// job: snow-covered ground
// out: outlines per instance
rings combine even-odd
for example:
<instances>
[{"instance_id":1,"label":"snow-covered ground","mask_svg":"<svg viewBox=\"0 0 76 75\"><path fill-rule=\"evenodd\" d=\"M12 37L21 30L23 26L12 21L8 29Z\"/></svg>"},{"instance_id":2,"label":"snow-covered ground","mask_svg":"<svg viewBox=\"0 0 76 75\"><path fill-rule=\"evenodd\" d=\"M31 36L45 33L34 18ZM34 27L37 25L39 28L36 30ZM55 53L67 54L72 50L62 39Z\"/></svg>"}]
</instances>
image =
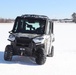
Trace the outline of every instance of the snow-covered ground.
<instances>
[{"instance_id":1,"label":"snow-covered ground","mask_svg":"<svg viewBox=\"0 0 76 75\"><path fill-rule=\"evenodd\" d=\"M11 61L4 61L3 57L5 48L6 45L10 43L11 42L7 41L9 33L7 32L10 31L12 29L13 23L8 23L10 24L0 24L0 75L12 75L10 74L15 75L76 75L76 24L72 23L55 23L54 26L55 40L54 45L55 49L54 53L55 51L54 57L50 58L51 57L47 57L46 63L43 65L38 65L34 62L30 59L32 58L27 57L23 57L19 56L13 57L13 60Z\"/></svg>"}]
</instances>

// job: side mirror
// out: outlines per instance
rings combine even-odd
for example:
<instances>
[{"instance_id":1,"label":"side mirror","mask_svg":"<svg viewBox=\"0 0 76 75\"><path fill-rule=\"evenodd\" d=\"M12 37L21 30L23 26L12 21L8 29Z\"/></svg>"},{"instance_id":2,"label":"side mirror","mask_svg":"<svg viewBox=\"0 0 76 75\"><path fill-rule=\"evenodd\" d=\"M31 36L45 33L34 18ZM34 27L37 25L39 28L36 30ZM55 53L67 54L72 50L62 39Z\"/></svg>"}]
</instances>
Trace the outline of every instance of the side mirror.
<instances>
[{"instance_id":1,"label":"side mirror","mask_svg":"<svg viewBox=\"0 0 76 75\"><path fill-rule=\"evenodd\" d=\"M10 33L11 34L12 34L12 30L8 32Z\"/></svg>"}]
</instances>

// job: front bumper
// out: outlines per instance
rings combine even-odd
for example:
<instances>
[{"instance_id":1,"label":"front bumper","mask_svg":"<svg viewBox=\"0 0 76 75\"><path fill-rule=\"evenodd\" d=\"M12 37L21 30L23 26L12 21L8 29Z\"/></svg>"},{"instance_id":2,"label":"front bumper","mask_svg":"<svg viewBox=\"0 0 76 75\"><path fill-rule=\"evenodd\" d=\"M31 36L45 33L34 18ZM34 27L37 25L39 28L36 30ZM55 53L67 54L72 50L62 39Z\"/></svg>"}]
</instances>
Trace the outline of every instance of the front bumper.
<instances>
[{"instance_id":1,"label":"front bumper","mask_svg":"<svg viewBox=\"0 0 76 75\"><path fill-rule=\"evenodd\" d=\"M12 43L14 50L13 55L17 55L26 56L35 56L35 54L39 47L40 48L44 48L44 45L43 44L39 44L38 42L38 44L33 41L32 39L26 38L16 38L16 41L12 42Z\"/></svg>"}]
</instances>

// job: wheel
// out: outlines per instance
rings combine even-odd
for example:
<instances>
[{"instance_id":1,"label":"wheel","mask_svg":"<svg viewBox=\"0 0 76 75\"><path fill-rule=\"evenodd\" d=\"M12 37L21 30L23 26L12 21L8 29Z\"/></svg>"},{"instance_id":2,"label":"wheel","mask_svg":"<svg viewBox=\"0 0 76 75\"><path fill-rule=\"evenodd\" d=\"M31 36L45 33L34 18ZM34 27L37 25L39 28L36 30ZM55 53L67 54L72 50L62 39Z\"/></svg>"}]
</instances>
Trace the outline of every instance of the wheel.
<instances>
[{"instance_id":1,"label":"wheel","mask_svg":"<svg viewBox=\"0 0 76 75\"><path fill-rule=\"evenodd\" d=\"M41 65L45 63L46 61L46 54L44 49L42 48L41 50L41 48L37 50L36 53L36 63L39 65Z\"/></svg>"},{"instance_id":2,"label":"wheel","mask_svg":"<svg viewBox=\"0 0 76 75\"><path fill-rule=\"evenodd\" d=\"M51 51L51 57L55 56L54 55L54 46L52 46Z\"/></svg>"},{"instance_id":3,"label":"wheel","mask_svg":"<svg viewBox=\"0 0 76 75\"><path fill-rule=\"evenodd\" d=\"M12 46L11 45L7 45L5 49L4 56L4 60L9 61L13 60L12 59L13 51L12 50Z\"/></svg>"},{"instance_id":4,"label":"wheel","mask_svg":"<svg viewBox=\"0 0 76 75\"><path fill-rule=\"evenodd\" d=\"M47 55L49 57L53 57L54 55L54 46L52 46L51 51L52 52Z\"/></svg>"}]
</instances>

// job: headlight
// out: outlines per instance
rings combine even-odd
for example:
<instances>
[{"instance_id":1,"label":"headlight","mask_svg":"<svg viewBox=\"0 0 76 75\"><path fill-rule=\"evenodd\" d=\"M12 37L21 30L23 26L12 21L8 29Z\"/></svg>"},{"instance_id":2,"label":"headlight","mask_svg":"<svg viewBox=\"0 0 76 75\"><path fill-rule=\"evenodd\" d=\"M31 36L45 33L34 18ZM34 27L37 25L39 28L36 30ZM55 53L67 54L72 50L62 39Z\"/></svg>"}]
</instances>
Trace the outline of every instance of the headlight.
<instances>
[{"instance_id":1,"label":"headlight","mask_svg":"<svg viewBox=\"0 0 76 75\"><path fill-rule=\"evenodd\" d=\"M39 40L43 40L45 38L41 37L36 37L35 39Z\"/></svg>"},{"instance_id":2,"label":"headlight","mask_svg":"<svg viewBox=\"0 0 76 75\"><path fill-rule=\"evenodd\" d=\"M37 37L32 40L37 44L43 44L44 42L44 38L42 37Z\"/></svg>"},{"instance_id":3,"label":"headlight","mask_svg":"<svg viewBox=\"0 0 76 75\"><path fill-rule=\"evenodd\" d=\"M11 41L15 41L15 36L13 35L9 35L9 36L8 40Z\"/></svg>"}]
</instances>

